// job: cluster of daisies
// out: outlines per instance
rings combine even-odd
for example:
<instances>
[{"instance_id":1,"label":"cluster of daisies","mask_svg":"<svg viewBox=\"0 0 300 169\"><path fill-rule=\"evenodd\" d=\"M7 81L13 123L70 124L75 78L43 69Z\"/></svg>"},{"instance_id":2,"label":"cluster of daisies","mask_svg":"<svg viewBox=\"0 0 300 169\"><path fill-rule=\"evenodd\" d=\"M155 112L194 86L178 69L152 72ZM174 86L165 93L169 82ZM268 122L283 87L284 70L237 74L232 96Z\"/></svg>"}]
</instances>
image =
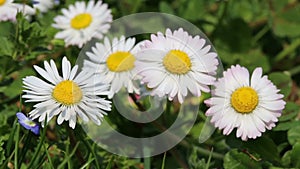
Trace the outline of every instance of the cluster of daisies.
<instances>
[{"instance_id":1,"label":"cluster of daisies","mask_svg":"<svg viewBox=\"0 0 300 169\"><path fill-rule=\"evenodd\" d=\"M31 120L37 119L42 125L56 116L58 125L68 120L70 128L75 128L78 118L85 122L92 121L100 126L102 118L111 110L111 98L124 87L130 93L141 94L139 86L145 84L151 96L167 97L171 101L182 103L188 95L200 97L202 92L211 93L212 97L205 101L209 108L205 114L211 117L211 121L217 128L222 129L224 134L228 135L236 128L236 136L243 140L259 138L262 133L274 127L285 106L283 96L272 82L267 77L262 75L262 68L256 68L251 76L247 69L238 65L233 66L224 72L221 78L216 77L219 61L217 55L208 43L206 39L198 35L192 36L181 28L174 30L167 29L163 32L152 34L149 40L145 40L137 43L135 37L127 38L123 36L110 39L104 35L109 31L112 16L108 6L100 1L96 2L92 1L86 2L81 1L71 5L66 9L62 9L63 15L55 17L53 26L61 31L56 34L54 38L63 39L66 45L74 45L80 48L93 38L101 39L86 54L86 58L81 69L76 65L72 67L66 56L62 60L62 76L58 71L54 61L44 62L44 68L35 65L34 68L44 80L34 76L28 76L22 80L25 88L23 98L28 102L36 103L28 118L22 114L18 114L19 119L32 127L38 125ZM0 8L3 3L11 3L11 1L0 0ZM47 7L41 7L41 11Z\"/></svg>"},{"instance_id":2,"label":"cluster of daisies","mask_svg":"<svg viewBox=\"0 0 300 169\"><path fill-rule=\"evenodd\" d=\"M56 5L59 4L59 0L31 0L32 5L33 7L30 6L25 4L15 3L14 4L14 0L0 0L0 22L3 21L11 21L15 22L17 13L20 12L24 14L26 18L30 18L30 17L38 12L43 13L47 12L48 10L52 8Z\"/></svg>"}]
</instances>

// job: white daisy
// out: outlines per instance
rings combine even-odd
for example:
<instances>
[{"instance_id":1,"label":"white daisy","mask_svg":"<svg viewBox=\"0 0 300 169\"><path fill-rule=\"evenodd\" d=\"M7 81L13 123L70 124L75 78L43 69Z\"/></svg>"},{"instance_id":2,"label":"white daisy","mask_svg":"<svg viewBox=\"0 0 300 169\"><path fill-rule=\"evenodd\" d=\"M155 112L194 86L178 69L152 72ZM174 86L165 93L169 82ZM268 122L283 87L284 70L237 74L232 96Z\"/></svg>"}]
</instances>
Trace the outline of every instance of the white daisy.
<instances>
[{"instance_id":1,"label":"white daisy","mask_svg":"<svg viewBox=\"0 0 300 169\"><path fill-rule=\"evenodd\" d=\"M278 94L279 91L273 83L269 80L267 76L262 76L262 68L256 68L252 74L251 79L247 69L238 65L233 66L223 73L224 76L215 83L215 88L212 92L214 96L204 102L211 107L206 112L206 116L212 116L211 121L218 129L223 129L223 135L229 135L235 127L237 129L236 136L241 138L244 141L250 138L254 139L261 136L267 129L269 130L274 127L285 106L285 101L281 100L284 96L282 94Z\"/></svg>"},{"instance_id":2,"label":"white daisy","mask_svg":"<svg viewBox=\"0 0 300 169\"><path fill-rule=\"evenodd\" d=\"M49 9L54 8L52 7L56 4L59 4L59 1L57 0L35 0L31 1L33 2L33 7L43 13L47 12Z\"/></svg>"},{"instance_id":3,"label":"white daisy","mask_svg":"<svg viewBox=\"0 0 300 169\"><path fill-rule=\"evenodd\" d=\"M14 0L0 0L0 21L6 21L10 20L11 21L16 21L16 18L17 12L22 12L25 16L34 15L35 13L34 9L27 5L23 4L13 3Z\"/></svg>"},{"instance_id":4,"label":"white daisy","mask_svg":"<svg viewBox=\"0 0 300 169\"><path fill-rule=\"evenodd\" d=\"M139 52L136 63L136 68L138 72L142 77L142 82L147 84L147 87L153 89L151 95L157 95L161 97L165 95L168 95L169 100L173 100L176 95L180 103L182 103L189 92L198 97L201 95L201 91L206 92L210 91L208 85L213 84L218 64L217 55L215 52L211 52L211 46L206 44L206 40L198 36L193 37L181 28L172 33L170 29L167 29L165 36L160 32L155 35L151 34L151 41L146 41L143 46L141 52Z\"/></svg>"},{"instance_id":5,"label":"white daisy","mask_svg":"<svg viewBox=\"0 0 300 169\"><path fill-rule=\"evenodd\" d=\"M54 116L58 115L57 122L59 125L64 121L69 121L69 126L75 129L77 114L84 122L88 122L90 119L100 126L101 120L106 113L104 110L109 111L111 110L111 102L97 96L95 95L106 95L107 93L108 85L102 85L90 72L82 71L77 75L78 66L77 65L72 68L70 63L65 56L62 61L62 77L58 74L57 68L53 60L49 63L45 61L44 64L45 70L35 65L34 68L42 77L48 81L48 82L42 80L34 76L24 77L23 82L26 94L21 97L29 100L25 102L41 102L34 105L35 109L30 112L29 114L32 119L40 118L37 121L44 123L46 117L47 115L47 122L51 120Z\"/></svg>"},{"instance_id":6,"label":"white daisy","mask_svg":"<svg viewBox=\"0 0 300 169\"><path fill-rule=\"evenodd\" d=\"M127 88L128 92L131 93L135 92L135 93L139 94L139 90L138 86L133 81L138 79L134 66L134 61L135 63L136 58L135 54L139 51L139 44L135 45L135 38L131 38L125 39L125 37L121 35L120 39L116 38L112 39L112 43L106 36L103 43L98 43L92 48L92 52L87 52L86 54L90 60L84 60L84 68L88 69L91 68L99 75L104 83L110 83L111 85L108 96L110 98L112 98L114 94L118 92L123 86Z\"/></svg>"},{"instance_id":7,"label":"white daisy","mask_svg":"<svg viewBox=\"0 0 300 169\"><path fill-rule=\"evenodd\" d=\"M62 9L63 16L61 15L54 18L55 23L51 26L63 30L55 35L55 38L64 39L66 46L71 45L76 45L81 48L82 46L94 37L99 39L103 38L103 34L107 33L107 32L110 27L110 22L112 22L112 16L107 4L102 4L102 1L94 2L95 1L90 1L86 4L87 3L82 1L77 3L76 1L74 5L70 5L68 9Z\"/></svg>"}]
</instances>

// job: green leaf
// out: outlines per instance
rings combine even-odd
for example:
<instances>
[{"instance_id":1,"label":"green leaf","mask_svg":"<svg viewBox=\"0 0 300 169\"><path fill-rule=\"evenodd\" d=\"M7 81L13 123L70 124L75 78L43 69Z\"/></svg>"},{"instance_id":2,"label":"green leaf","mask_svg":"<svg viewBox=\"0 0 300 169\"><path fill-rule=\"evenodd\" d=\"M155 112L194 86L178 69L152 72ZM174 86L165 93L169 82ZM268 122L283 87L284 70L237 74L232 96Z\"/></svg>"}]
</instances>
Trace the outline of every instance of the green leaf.
<instances>
[{"instance_id":1,"label":"green leaf","mask_svg":"<svg viewBox=\"0 0 300 169\"><path fill-rule=\"evenodd\" d=\"M300 7L299 3L296 5L290 5L288 1L282 1L285 2L283 5L281 1L281 4L277 6L278 10L278 12L275 12L273 16L273 20L272 25L274 32L277 36L285 37L286 36L291 37L295 37L300 36L300 28L299 30L300 24ZM277 1L271 1L277 3L279 2Z\"/></svg>"},{"instance_id":2,"label":"green leaf","mask_svg":"<svg viewBox=\"0 0 300 169\"><path fill-rule=\"evenodd\" d=\"M284 166L288 166L286 167L290 166L291 160L291 150L289 151L287 151L283 156L281 160L281 164Z\"/></svg>"},{"instance_id":3,"label":"green leaf","mask_svg":"<svg viewBox=\"0 0 300 169\"><path fill-rule=\"evenodd\" d=\"M4 94L9 98L13 98L21 94L22 92L22 78L27 77L25 76L33 75L35 74L33 70L31 69L23 69L23 70L19 72L18 78L12 83L4 90Z\"/></svg>"},{"instance_id":4,"label":"green leaf","mask_svg":"<svg viewBox=\"0 0 300 169\"><path fill-rule=\"evenodd\" d=\"M254 160L244 153L243 152L239 152L236 148L225 154L224 161L224 163L223 164L225 169L247 169L251 168L260 169L262 168L259 162L258 162Z\"/></svg>"},{"instance_id":5,"label":"green leaf","mask_svg":"<svg viewBox=\"0 0 300 169\"><path fill-rule=\"evenodd\" d=\"M45 47L47 47L48 44L46 40L47 38L46 29L42 27L37 23L39 22L30 22L26 19L19 13L17 15L17 19L18 33L16 39L17 52L14 57L19 56L27 56L33 51L38 48ZM28 60L31 58L24 58Z\"/></svg>"},{"instance_id":6,"label":"green leaf","mask_svg":"<svg viewBox=\"0 0 300 169\"><path fill-rule=\"evenodd\" d=\"M236 19L231 19L226 21L216 28L214 36L215 36L214 44L215 44L217 49L222 49L220 50L227 51L230 55L225 57L230 57L227 59L232 59L232 53L246 52L251 48L252 38L252 34L251 30L249 26L243 19L239 18L234 18Z\"/></svg>"},{"instance_id":7,"label":"green leaf","mask_svg":"<svg viewBox=\"0 0 300 169\"><path fill-rule=\"evenodd\" d=\"M296 37L294 36L299 36L300 34L300 30L299 28L300 24L298 23L289 22L280 18L278 19L277 20L275 27L274 25L274 30L275 34L282 37L287 36Z\"/></svg>"},{"instance_id":8,"label":"green leaf","mask_svg":"<svg viewBox=\"0 0 300 169\"><path fill-rule=\"evenodd\" d=\"M14 24L12 22L8 21L1 21L0 24L0 36L4 37L8 37L14 34L15 33L14 30L15 32L14 28Z\"/></svg>"},{"instance_id":9,"label":"green leaf","mask_svg":"<svg viewBox=\"0 0 300 169\"><path fill-rule=\"evenodd\" d=\"M277 151L277 146L273 141L273 140L268 137L263 136L263 137L258 138L254 140L249 140L246 142L244 144L245 147L249 148L249 150L253 151L258 154L259 154L261 158L272 162L275 161L280 161L279 154L278 149Z\"/></svg>"},{"instance_id":10,"label":"green leaf","mask_svg":"<svg viewBox=\"0 0 300 169\"><path fill-rule=\"evenodd\" d=\"M165 13L174 14L174 11L172 7L170 7L170 6L167 2L163 1L162 0L159 4L159 8L161 12Z\"/></svg>"},{"instance_id":11,"label":"green leaf","mask_svg":"<svg viewBox=\"0 0 300 169\"><path fill-rule=\"evenodd\" d=\"M11 56L13 52L14 48L14 44L6 37L0 37L0 43L1 41L0 50L0 55L5 56Z\"/></svg>"},{"instance_id":12,"label":"green leaf","mask_svg":"<svg viewBox=\"0 0 300 169\"><path fill-rule=\"evenodd\" d=\"M207 6L208 6L206 1L192 0L190 0L183 3L182 1L182 4L179 9L179 16L180 16L184 18L189 20L194 21L198 20L202 18L206 12Z\"/></svg>"},{"instance_id":13,"label":"green leaf","mask_svg":"<svg viewBox=\"0 0 300 169\"><path fill-rule=\"evenodd\" d=\"M291 91L292 83L292 81L290 75L289 75L285 73L279 72L276 72L269 74L269 79L276 85L279 90L280 88L280 93L282 93L285 97L286 98L288 97Z\"/></svg>"},{"instance_id":14,"label":"green leaf","mask_svg":"<svg viewBox=\"0 0 300 169\"><path fill-rule=\"evenodd\" d=\"M293 148L291 152L291 162L294 167L299 168L300 168L300 142L297 142L293 147Z\"/></svg>"},{"instance_id":15,"label":"green leaf","mask_svg":"<svg viewBox=\"0 0 300 169\"><path fill-rule=\"evenodd\" d=\"M250 72L252 72L255 68L260 67L262 67L264 71L265 72L269 72L271 67L269 62L267 56L263 54L260 50L248 50L250 51L236 53L228 51L221 48L222 49L218 50L219 56L220 56L222 61L230 65L239 63L240 64L243 66L247 67Z\"/></svg>"},{"instance_id":16,"label":"green leaf","mask_svg":"<svg viewBox=\"0 0 300 169\"><path fill-rule=\"evenodd\" d=\"M8 80L5 78L7 78L6 76L16 70L18 63L11 58L13 57L4 56L0 56L0 61L1 59L0 66L0 75L1 73L0 79L0 83L1 87L3 85L7 85L5 81L2 80Z\"/></svg>"},{"instance_id":17,"label":"green leaf","mask_svg":"<svg viewBox=\"0 0 300 169\"><path fill-rule=\"evenodd\" d=\"M259 50L250 50L248 53L244 54L243 53L239 59L239 63L244 66L248 68L251 73L255 68L260 67L262 67L264 71L265 72L269 72L270 68L270 64L267 57Z\"/></svg>"},{"instance_id":18,"label":"green leaf","mask_svg":"<svg viewBox=\"0 0 300 169\"><path fill-rule=\"evenodd\" d=\"M202 122L198 122L200 123L195 124L192 128L189 133L190 133L190 134L194 139L198 139L199 136L203 127L204 123Z\"/></svg>"},{"instance_id":19,"label":"green leaf","mask_svg":"<svg viewBox=\"0 0 300 169\"><path fill-rule=\"evenodd\" d=\"M243 145L243 141L241 141L241 139L236 137L236 136L235 132L231 132L233 133L229 134L229 136L227 136L225 142L226 140L226 144L230 146L231 148L235 148L240 149ZM235 129L234 131L236 131Z\"/></svg>"},{"instance_id":20,"label":"green leaf","mask_svg":"<svg viewBox=\"0 0 300 169\"><path fill-rule=\"evenodd\" d=\"M197 152L196 146L192 148L192 152L190 154L188 158L188 163L190 168L195 169L205 169L206 164L206 160L204 158L200 159L199 156L199 154Z\"/></svg>"},{"instance_id":21,"label":"green leaf","mask_svg":"<svg viewBox=\"0 0 300 169\"><path fill-rule=\"evenodd\" d=\"M230 134L226 139L226 143L232 148L244 149L247 148L250 152L254 152L258 154L262 159L270 161L278 161L280 160L279 155L279 153L277 149L277 146L270 138L263 136L254 140L249 140L246 142L242 141L234 136L236 135L234 134Z\"/></svg>"},{"instance_id":22,"label":"green leaf","mask_svg":"<svg viewBox=\"0 0 300 169\"><path fill-rule=\"evenodd\" d=\"M297 116L299 110L299 106L296 103L292 102L287 102L285 108L283 112L283 114L279 119L279 121L287 121L292 119Z\"/></svg>"},{"instance_id":23,"label":"green leaf","mask_svg":"<svg viewBox=\"0 0 300 169\"><path fill-rule=\"evenodd\" d=\"M300 125L299 125L292 127L288 132L288 140L291 145L294 145L295 143L300 141L300 131L299 133L300 129Z\"/></svg>"},{"instance_id":24,"label":"green leaf","mask_svg":"<svg viewBox=\"0 0 300 169\"><path fill-rule=\"evenodd\" d=\"M285 131L290 129L296 126L299 126L300 125L300 121L290 121L286 122L283 122L279 123L276 127L271 130L275 131Z\"/></svg>"},{"instance_id":25,"label":"green leaf","mask_svg":"<svg viewBox=\"0 0 300 169\"><path fill-rule=\"evenodd\" d=\"M120 10L121 11L123 15L131 14L137 12L140 7L142 3L142 1L138 0L128 0L126 1L118 1Z\"/></svg>"},{"instance_id":26,"label":"green leaf","mask_svg":"<svg viewBox=\"0 0 300 169\"><path fill-rule=\"evenodd\" d=\"M245 21L250 22L252 21L253 22L260 20L267 19L267 16L268 18L270 12L269 10L265 10L268 6L268 2L266 1L254 0L250 0L252 1L228 1L228 9L228 15L233 18L236 17L240 17L244 19Z\"/></svg>"}]
</instances>

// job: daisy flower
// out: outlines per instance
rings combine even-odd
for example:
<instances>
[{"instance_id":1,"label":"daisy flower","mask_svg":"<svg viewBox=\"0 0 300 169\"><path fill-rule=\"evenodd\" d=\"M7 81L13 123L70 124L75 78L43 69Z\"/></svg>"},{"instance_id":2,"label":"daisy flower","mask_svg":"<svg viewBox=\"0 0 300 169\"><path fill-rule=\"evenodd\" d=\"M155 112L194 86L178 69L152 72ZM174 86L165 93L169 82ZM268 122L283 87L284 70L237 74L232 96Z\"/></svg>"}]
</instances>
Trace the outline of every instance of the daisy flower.
<instances>
[{"instance_id":1,"label":"daisy flower","mask_svg":"<svg viewBox=\"0 0 300 169\"><path fill-rule=\"evenodd\" d=\"M63 30L55 35L55 38L60 39L64 39L66 46L72 45L76 45L81 48L82 46L93 38L97 38L99 39L103 38L103 34L107 33L107 32L110 27L110 22L112 22L112 16L107 4L102 4L102 0L95 3L94 1L85 2L81 1L74 4L75 5L70 5L68 9L62 9L63 15L56 16L54 19L55 23L52 26L55 28Z\"/></svg>"},{"instance_id":2,"label":"daisy flower","mask_svg":"<svg viewBox=\"0 0 300 169\"><path fill-rule=\"evenodd\" d=\"M47 12L49 9L54 8L52 7L56 4L59 4L59 0L34 0L32 1L33 3L33 7L43 13Z\"/></svg>"},{"instance_id":3,"label":"daisy flower","mask_svg":"<svg viewBox=\"0 0 300 169\"><path fill-rule=\"evenodd\" d=\"M125 39L125 37L121 35L120 39L116 38L112 39L112 43L106 36L103 43L98 43L92 48L92 52L87 52L86 54L90 60L84 60L84 68L88 69L92 68L91 69L98 74L97 75L101 77L103 83L110 83L111 85L108 96L110 98L112 98L114 94L118 92L123 86L126 87L129 93L135 93L139 94L139 90L137 85L133 81L137 79L136 72L134 66L134 62L136 59L135 55L138 51L140 49L138 44L135 46L135 38L131 38Z\"/></svg>"},{"instance_id":4,"label":"daisy flower","mask_svg":"<svg viewBox=\"0 0 300 169\"><path fill-rule=\"evenodd\" d=\"M27 5L23 4L13 3L14 0L0 0L0 21L8 21L8 20L12 21L16 21L16 16L18 12L22 12L23 14L28 16L29 15L33 15L35 13L34 9Z\"/></svg>"},{"instance_id":5,"label":"daisy flower","mask_svg":"<svg viewBox=\"0 0 300 169\"><path fill-rule=\"evenodd\" d=\"M97 78L96 80L90 72L82 71L77 74L78 67L77 65L72 68L70 63L65 56L62 61L62 78L59 74L56 66L53 60L49 63L45 61L44 64L45 70L35 65L34 66L35 69L47 82L34 76L24 77L23 82L26 94L21 97L27 99L26 102L40 102L34 105L34 109L29 114L31 119L36 119L43 124L47 115L47 122L51 120L54 116L58 115L57 122L59 125L64 121L69 121L69 125L71 128L75 128L77 118L77 114L84 122L88 122L90 119L100 126L101 120L106 113L104 110L109 111L111 110L111 106L110 102L95 95L106 95L107 93L108 85L102 85Z\"/></svg>"},{"instance_id":6,"label":"daisy flower","mask_svg":"<svg viewBox=\"0 0 300 169\"><path fill-rule=\"evenodd\" d=\"M22 126L28 130L29 130L35 134L36 135L38 135L40 130L40 126L35 122L31 119L25 116L22 112L18 112L16 115L18 119L18 121Z\"/></svg>"},{"instance_id":7,"label":"daisy flower","mask_svg":"<svg viewBox=\"0 0 300 169\"><path fill-rule=\"evenodd\" d=\"M256 68L252 74L251 79L248 70L244 67L239 66L241 65L233 66L223 73L223 77L218 80L215 84L215 88L212 92L214 96L204 102L211 107L206 111L206 115L212 117L211 122L218 128L223 130L223 135L229 135L235 127L237 129L236 136L245 141L249 138L254 139L261 136L267 129L269 130L274 127L285 106L285 101L281 100L284 96L282 94L278 94L279 91L273 83L269 80L267 76L262 76L262 68Z\"/></svg>"},{"instance_id":8,"label":"daisy flower","mask_svg":"<svg viewBox=\"0 0 300 169\"><path fill-rule=\"evenodd\" d=\"M179 102L182 104L189 91L193 95L198 97L201 95L201 91L206 92L210 91L208 85L212 85L215 80L214 76L216 73L218 62L216 53L211 51L211 46L206 44L206 40L198 36L193 37L181 28L173 32L169 29L166 30L166 34L164 36L160 31L157 35L151 34L151 41L145 41L141 52L139 52L136 63L136 68L138 72L142 77L142 83L147 84L147 87L152 89L151 95L157 95L160 97L168 95L169 100L173 100L177 96Z\"/></svg>"}]
</instances>

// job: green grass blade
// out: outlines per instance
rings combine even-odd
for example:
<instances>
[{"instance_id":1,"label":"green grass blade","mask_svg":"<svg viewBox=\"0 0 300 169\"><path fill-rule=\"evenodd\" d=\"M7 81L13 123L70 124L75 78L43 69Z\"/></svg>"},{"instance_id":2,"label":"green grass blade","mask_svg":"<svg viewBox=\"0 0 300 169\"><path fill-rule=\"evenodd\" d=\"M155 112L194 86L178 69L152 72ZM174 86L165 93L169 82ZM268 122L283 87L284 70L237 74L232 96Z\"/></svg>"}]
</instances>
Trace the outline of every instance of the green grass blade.
<instances>
[{"instance_id":1,"label":"green grass blade","mask_svg":"<svg viewBox=\"0 0 300 169\"><path fill-rule=\"evenodd\" d=\"M212 148L207 162L206 165L205 169L209 169L210 164L213 152L213 148Z\"/></svg>"},{"instance_id":2,"label":"green grass blade","mask_svg":"<svg viewBox=\"0 0 300 169\"><path fill-rule=\"evenodd\" d=\"M63 161L58 167L58 169L62 169L67 162L70 161L71 158L75 153L78 147L80 142L77 142L73 150Z\"/></svg>"},{"instance_id":3,"label":"green grass blade","mask_svg":"<svg viewBox=\"0 0 300 169\"><path fill-rule=\"evenodd\" d=\"M165 167L165 161L166 157L166 153L165 151L162 163L161 169L164 169Z\"/></svg>"}]
</instances>

